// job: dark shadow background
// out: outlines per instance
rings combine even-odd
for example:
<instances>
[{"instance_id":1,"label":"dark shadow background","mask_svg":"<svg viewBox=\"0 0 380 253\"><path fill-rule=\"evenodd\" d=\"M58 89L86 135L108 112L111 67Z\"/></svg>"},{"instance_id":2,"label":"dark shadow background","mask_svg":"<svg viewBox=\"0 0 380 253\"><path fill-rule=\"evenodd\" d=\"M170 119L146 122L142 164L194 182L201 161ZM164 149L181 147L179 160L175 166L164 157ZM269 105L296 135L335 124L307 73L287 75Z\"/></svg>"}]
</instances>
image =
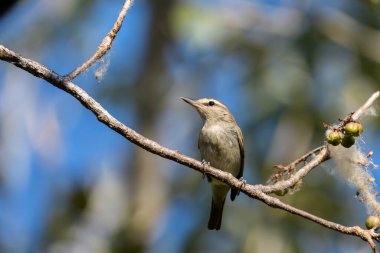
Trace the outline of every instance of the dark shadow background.
<instances>
[{"instance_id":1,"label":"dark shadow background","mask_svg":"<svg viewBox=\"0 0 380 253\"><path fill-rule=\"evenodd\" d=\"M199 159L197 141L201 120L194 110L180 100L181 95L195 98L214 97L228 105L243 131L246 143L245 177L249 183L263 183L270 177L275 164L286 164L324 142L322 122L332 123L354 110L379 88L380 74L380 8L376 1L315 1L175 0L151 1L137 1L128 14L111 50L102 61L73 81L86 90L112 114L133 129L165 146ZM222 231L214 232L206 230L211 194L208 185L199 173L146 152L130 143L101 124L73 98L43 81L7 63L0 63L0 227L0 252L114 252L258 252L284 253L311 252L369 252L369 246L358 239L337 233L279 210L272 209L242 195L233 203L226 201ZM11 49L43 64L61 74L67 74L91 55L114 23L123 1L89 0L35 0L14 1L0 11L0 42ZM286 202L324 218L348 225L363 225L366 215L364 205L354 198L356 190L332 175L333 165L327 164L312 172L306 179L301 192L281 198ZM365 126L363 150L375 150L374 161L378 162L379 121L375 116L363 120ZM102 69L107 70L100 81L95 80L94 73Z\"/></svg>"}]
</instances>

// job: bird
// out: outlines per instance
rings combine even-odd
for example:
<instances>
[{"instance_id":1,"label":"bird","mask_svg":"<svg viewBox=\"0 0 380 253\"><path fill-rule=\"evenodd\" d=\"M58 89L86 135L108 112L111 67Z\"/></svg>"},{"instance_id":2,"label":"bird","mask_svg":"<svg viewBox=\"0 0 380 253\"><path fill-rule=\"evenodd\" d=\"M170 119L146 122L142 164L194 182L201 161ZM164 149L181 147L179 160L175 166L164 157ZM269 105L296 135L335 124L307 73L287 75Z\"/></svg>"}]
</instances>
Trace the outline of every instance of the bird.
<instances>
[{"instance_id":1,"label":"bird","mask_svg":"<svg viewBox=\"0 0 380 253\"><path fill-rule=\"evenodd\" d=\"M203 121L203 126L200 131L198 141L198 148L202 158L202 162L205 162L213 167L232 174L235 177L242 180L244 165L244 141L242 133L232 114L226 105L215 99L211 98L204 98L195 100L185 97L180 98L196 109ZM208 224L208 229L213 230L219 230L221 226L223 210L226 197L231 187L217 179L207 176L208 180L211 184L212 194L211 209ZM232 187L230 197L231 201L234 201L240 190Z\"/></svg>"}]
</instances>

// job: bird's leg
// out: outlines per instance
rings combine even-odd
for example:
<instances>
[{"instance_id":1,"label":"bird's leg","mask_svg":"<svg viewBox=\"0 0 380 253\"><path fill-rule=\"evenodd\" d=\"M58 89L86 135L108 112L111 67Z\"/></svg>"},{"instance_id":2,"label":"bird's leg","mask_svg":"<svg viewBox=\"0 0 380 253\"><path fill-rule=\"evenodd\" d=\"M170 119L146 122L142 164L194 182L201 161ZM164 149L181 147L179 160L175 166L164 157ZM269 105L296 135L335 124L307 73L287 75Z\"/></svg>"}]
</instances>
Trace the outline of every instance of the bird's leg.
<instances>
[{"instance_id":1,"label":"bird's leg","mask_svg":"<svg viewBox=\"0 0 380 253\"><path fill-rule=\"evenodd\" d=\"M210 162L209 162L204 159L203 159L201 163L202 163L203 167L203 169L206 165L210 166ZM204 179L206 175L205 171L203 170L202 174L203 173L202 179Z\"/></svg>"},{"instance_id":2,"label":"bird's leg","mask_svg":"<svg viewBox=\"0 0 380 253\"><path fill-rule=\"evenodd\" d=\"M241 182L240 188L239 186L237 194L238 196L241 190L247 183L247 181L242 177L240 179L239 177L239 181Z\"/></svg>"}]
</instances>

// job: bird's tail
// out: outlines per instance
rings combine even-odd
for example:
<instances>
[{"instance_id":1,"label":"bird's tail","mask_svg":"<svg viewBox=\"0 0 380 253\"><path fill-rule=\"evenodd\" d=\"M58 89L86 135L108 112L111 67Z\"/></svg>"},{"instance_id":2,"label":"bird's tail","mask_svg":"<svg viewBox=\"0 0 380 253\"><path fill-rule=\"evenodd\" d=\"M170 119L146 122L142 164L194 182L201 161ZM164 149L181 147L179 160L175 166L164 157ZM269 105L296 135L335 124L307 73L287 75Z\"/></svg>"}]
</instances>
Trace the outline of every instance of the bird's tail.
<instances>
[{"instance_id":1,"label":"bird's tail","mask_svg":"<svg viewBox=\"0 0 380 253\"><path fill-rule=\"evenodd\" d=\"M213 230L219 230L221 226L223 210L225 199L226 198L215 200L214 201L214 196L212 199L211 210L209 219L208 224L208 229Z\"/></svg>"}]
</instances>

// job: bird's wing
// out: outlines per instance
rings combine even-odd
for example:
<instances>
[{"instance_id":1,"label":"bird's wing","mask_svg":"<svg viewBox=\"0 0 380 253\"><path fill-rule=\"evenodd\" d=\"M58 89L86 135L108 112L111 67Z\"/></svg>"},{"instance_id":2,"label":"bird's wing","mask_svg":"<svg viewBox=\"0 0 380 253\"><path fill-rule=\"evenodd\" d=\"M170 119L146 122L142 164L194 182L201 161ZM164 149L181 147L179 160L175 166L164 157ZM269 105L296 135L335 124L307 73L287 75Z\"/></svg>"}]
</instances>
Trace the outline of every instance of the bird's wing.
<instances>
[{"instance_id":1,"label":"bird's wing","mask_svg":"<svg viewBox=\"0 0 380 253\"><path fill-rule=\"evenodd\" d=\"M236 135L238 140L240 153L240 169L238 175L235 177L239 179L242 178L244 169L244 159L245 155L244 150L244 141L242 133L240 128L238 127L236 127ZM230 199L233 201L239 193L239 189L232 188L231 191Z\"/></svg>"},{"instance_id":2,"label":"bird's wing","mask_svg":"<svg viewBox=\"0 0 380 253\"><path fill-rule=\"evenodd\" d=\"M240 152L240 156L241 160L239 174L237 176L238 180L239 179L243 176L244 166L245 151L244 150L244 141L242 133L240 128L237 128L237 135L239 146Z\"/></svg>"}]
</instances>

